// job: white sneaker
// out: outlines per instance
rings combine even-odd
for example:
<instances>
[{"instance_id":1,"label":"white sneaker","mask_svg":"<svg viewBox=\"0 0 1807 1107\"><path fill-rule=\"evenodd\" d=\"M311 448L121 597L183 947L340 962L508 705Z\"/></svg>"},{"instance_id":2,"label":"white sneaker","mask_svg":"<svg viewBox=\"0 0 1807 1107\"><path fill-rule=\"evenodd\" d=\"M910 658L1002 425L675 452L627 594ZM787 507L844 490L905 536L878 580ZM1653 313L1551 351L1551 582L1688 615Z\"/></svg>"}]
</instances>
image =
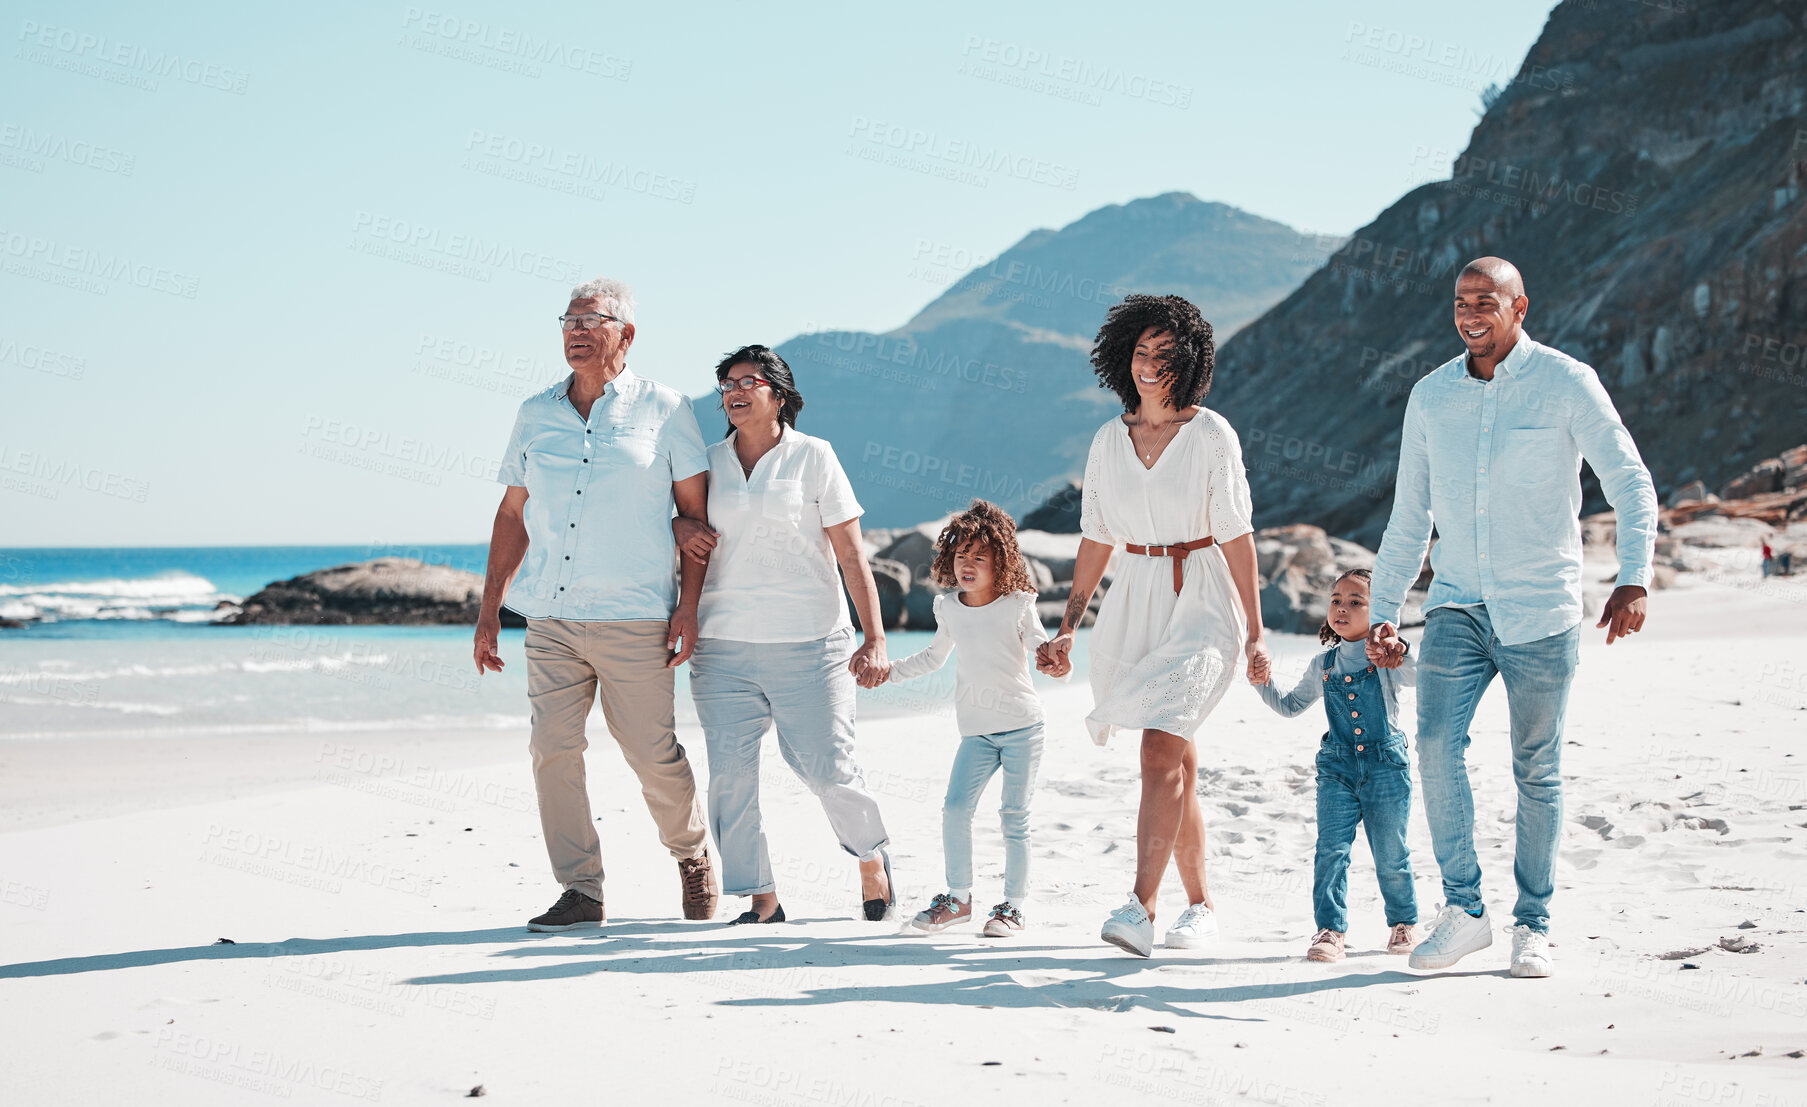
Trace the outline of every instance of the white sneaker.
<instances>
[{"instance_id":1,"label":"white sneaker","mask_svg":"<svg viewBox=\"0 0 1807 1107\"><path fill-rule=\"evenodd\" d=\"M1484 908L1481 916L1475 917L1459 906L1445 904L1440 911L1427 938L1411 952L1409 966L1415 969L1442 969L1450 967L1466 955L1487 947L1492 944L1491 921Z\"/></svg>"},{"instance_id":2,"label":"white sneaker","mask_svg":"<svg viewBox=\"0 0 1807 1107\"><path fill-rule=\"evenodd\" d=\"M1553 975L1552 960L1549 951L1549 942L1546 934L1522 925L1511 927L1512 947L1510 974L1514 977L1548 977Z\"/></svg>"},{"instance_id":3,"label":"white sneaker","mask_svg":"<svg viewBox=\"0 0 1807 1107\"><path fill-rule=\"evenodd\" d=\"M1218 938L1218 923L1211 908L1202 903L1189 905L1182 913L1167 933L1163 945L1171 949L1196 949L1206 947Z\"/></svg>"},{"instance_id":4,"label":"white sneaker","mask_svg":"<svg viewBox=\"0 0 1807 1107\"><path fill-rule=\"evenodd\" d=\"M1144 958L1151 956L1154 938L1152 920L1138 899L1132 894L1128 902L1114 911L1101 928L1100 939L1121 948L1128 952Z\"/></svg>"}]
</instances>

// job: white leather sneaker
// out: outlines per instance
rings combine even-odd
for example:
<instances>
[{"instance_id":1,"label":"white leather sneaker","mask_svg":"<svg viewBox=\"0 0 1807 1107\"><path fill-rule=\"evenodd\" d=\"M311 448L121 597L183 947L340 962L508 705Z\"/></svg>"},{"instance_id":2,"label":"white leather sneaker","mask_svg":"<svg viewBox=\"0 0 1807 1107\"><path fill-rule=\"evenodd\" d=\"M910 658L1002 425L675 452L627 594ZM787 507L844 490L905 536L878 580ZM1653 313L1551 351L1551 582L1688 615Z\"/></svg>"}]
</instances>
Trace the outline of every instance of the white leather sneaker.
<instances>
[{"instance_id":1,"label":"white leather sneaker","mask_svg":"<svg viewBox=\"0 0 1807 1107\"><path fill-rule=\"evenodd\" d=\"M1132 954L1145 958L1151 955L1154 937L1152 920L1138 899L1132 894L1126 903L1114 911L1101 928L1100 936L1103 941L1119 947Z\"/></svg>"},{"instance_id":2,"label":"white leather sneaker","mask_svg":"<svg viewBox=\"0 0 1807 1107\"><path fill-rule=\"evenodd\" d=\"M1554 974L1547 934L1522 925L1511 927L1512 947L1510 974L1514 977L1548 977Z\"/></svg>"},{"instance_id":3,"label":"white leather sneaker","mask_svg":"<svg viewBox=\"0 0 1807 1107\"><path fill-rule=\"evenodd\" d=\"M1218 923L1213 911L1203 903L1190 905L1182 912L1165 936L1164 947L1172 949L1199 949L1212 943L1218 938Z\"/></svg>"},{"instance_id":4,"label":"white leather sneaker","mask_svg":"<svg viewBox=\"0 0 1807 1107\"><path fill-rule=\"evenodd\" d=\"M1415 969L1442 969L1450 967L1467 955L1492 945L1491 920L1484 907L1480 917L1471 916L1460 906L1445 904L1441 909L1427 938L1411 952L1409 966Z\"/></svg>"}]
</instances>

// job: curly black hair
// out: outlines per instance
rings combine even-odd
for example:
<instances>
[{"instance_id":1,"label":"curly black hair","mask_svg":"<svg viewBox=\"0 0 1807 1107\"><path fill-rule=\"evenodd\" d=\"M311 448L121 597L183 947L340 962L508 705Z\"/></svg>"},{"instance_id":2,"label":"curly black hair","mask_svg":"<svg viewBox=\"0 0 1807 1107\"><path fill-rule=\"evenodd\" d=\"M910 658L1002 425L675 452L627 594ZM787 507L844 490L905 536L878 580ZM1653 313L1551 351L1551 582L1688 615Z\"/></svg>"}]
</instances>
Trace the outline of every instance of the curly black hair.
<instances>
[{"instance_id":1,"label":"curly black hair","mask_svg":"<svg viewBox=\"0 0 1807 1107\"><path fill-rule=\"evenodd\" d=\"M1160 375L1168 385L1167 405L1177 410L1202 402L1210 390L1215 360L1214 331L1195 305L1177 295L1132 294L1110 308L1095 340L1090 359L1101 386L1115 391L1129 413L1137 412L1141 399L1131 375L1131 357L1142 334L1151 327L1175 337Z\"/></svg>"},{"instance_id":2,"label":"curly black hair","mask_svg":"<svg viewBox=\"0 0 1807 1107\"><path fill-rule=\"evenodd\" d=\"M1342 642L1342 636L1331 626L1327 615L1317 632L1320 643L1324 645L1334 645ZM1364 568L1357 568L1346 571L1339 575L1333 585L1333 590L1346 579L1355 578L1371 585L1371 570Z\"/></svg>"},{"instance_id":3,"label":"curly black hair","mask_svg":"<svg viewBox=\"0 0 1807 1107\"><path fill-rule=\"evenodd\" d=\"M1019 592L1035 594L1036 590L1018 544L1014 520L998 506L982 499L974 499L967 510L952 516L936 540L937 553L930 569L937 584L949 589L959 587L953 559L958 551L973 543L989 546L993 559L994 587L997 597Z\"/></svg>"},{"instance_id":4,"label":"curly black hair","mask_svg":"<svg viewBox=\"0 0 1807 1107\"><path fill-rule=\"evenodd\" d=\"M751 343L724 356L717 364L715 374L718 382L726 378L730 370L737 364L750 364L756 366L778 396L781 403L779 417L782 423L793 428L804 403L789 366L782 357L769 347ZM732 433L733 428L730 423L727 433Z\"/></svg>"}]
</instances>

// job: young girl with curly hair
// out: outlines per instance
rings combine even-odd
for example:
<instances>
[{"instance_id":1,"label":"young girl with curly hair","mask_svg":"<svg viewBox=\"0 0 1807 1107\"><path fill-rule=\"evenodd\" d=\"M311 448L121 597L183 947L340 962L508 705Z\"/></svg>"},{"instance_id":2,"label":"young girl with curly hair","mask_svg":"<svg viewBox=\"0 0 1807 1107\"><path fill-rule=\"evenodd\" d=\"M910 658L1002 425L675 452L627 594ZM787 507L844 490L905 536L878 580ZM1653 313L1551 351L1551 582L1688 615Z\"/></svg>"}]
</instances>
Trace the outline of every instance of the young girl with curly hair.
<instances>
[{"instance_id":1,"label":"young girl with curly hair","mask_svg":"<svg viewBox=\"0 0 1807 1107\"><path fill-rule=\"evenodd\" d=\"M1379 669L1368 659L1370 570L1356 569L1343 573L1334 584L1325 623L1319 629L1320 643L1331 646L1309 667L1291 692L1283 695L1270 683L1256 685L1261 698L1281 716L1296 717L1322 698L1329 723L1317 756L1317 839L1314 861L1313 898L1316 931L1307 950L1307 960L1332 963L1344 959L1347 883L1351 849L1358 825L1365 825L1389 926L1388 953L1408 955L1417 943L1415 890L1406 839L1412 795L1406 736L1398 725L1398 689L1414 684L1416 658L1408 651L1400 667Z\"/></svg>"},{"instance_id":2,"label":"young girl with curly hair","mask_svg":"<svg viewBox=\"0 0 1807 1107\"><path fill-rule=\"evenodd\" d=\"M1043 711L1034 687L1029 657L1048 637L1035 610L1036 593L1017 543L1014 521L1000 507L979 499L952 518L938 537L932 572L937 584L954 590L935 597L936 634L928 648L891 664L885 679L909 680L935 672L956 649L956 717L962 737L953 764L942 813L947 886L911 923L920 932L936 932L972 919L972 824L980 794L1001 768L1004 780L1000 813L1006 850L1005 900L993 907L982 931L988 937L1009 937L1023 932L1031 853L1029 807L1043 744Z\"/></svg>"}]
</instances>

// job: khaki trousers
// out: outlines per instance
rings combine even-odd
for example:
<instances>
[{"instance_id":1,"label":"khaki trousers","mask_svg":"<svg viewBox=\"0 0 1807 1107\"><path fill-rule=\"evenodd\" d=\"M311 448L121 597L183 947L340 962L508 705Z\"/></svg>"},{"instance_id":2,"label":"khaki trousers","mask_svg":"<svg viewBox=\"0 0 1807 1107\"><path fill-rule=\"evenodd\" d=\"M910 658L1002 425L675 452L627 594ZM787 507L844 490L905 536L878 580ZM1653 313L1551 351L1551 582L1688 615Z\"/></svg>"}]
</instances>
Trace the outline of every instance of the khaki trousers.
<instances>
[{"instance_id":1,"label":"khaki trousers","mask_svg":"<svg viewBox=\"0 0 1807 1107\"><path fill-rule=\"evenodd\" d=\"M705 853L707 832L691 768L675 732L673 670L666 668L668 624L664 621L588 622L530 618L526 629L525 648L532 722L530 748L544 838L556 880L600 901L603 876L599 839L591 811L583 756L588 744L584 723L599 690L604 718L627 763L635 773L662 841L675 859L690 859Z\"/></svg>"}]
</instances>

